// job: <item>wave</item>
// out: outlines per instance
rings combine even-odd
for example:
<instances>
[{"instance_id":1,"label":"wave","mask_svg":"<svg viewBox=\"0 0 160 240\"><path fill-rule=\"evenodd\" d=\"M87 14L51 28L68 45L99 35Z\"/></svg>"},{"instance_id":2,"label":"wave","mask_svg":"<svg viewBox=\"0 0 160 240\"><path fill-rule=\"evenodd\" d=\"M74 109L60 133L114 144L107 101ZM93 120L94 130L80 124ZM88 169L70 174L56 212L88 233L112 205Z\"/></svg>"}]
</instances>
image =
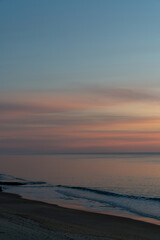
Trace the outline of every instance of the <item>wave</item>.
<instances>
[{"instance_id":1,"label":"wave","mask_svg":"<svg viewBox=\"0 0 160 240\"><path fill-rule=\"evenodd\" d=\"M37 181L33 182L34 181L30 182L27 182L27 184L36 185L43 185L47 183L43 181Z\"/></svg>"},{"instance_id":2,"label":"wave","mask_svg":"<svg viewBox=\"0 0 160 240\"><path fill-rule=\"evenodd\" d=\"M118 210L126 211L137 215L140 216L152 218L159 220L160 220L160 209L159 204L160 198L154 198L150 197L138 196L123 194L100 190L84 187L80 187L61 185L57 185L57 192L65 196L78 200L78 202L85 201L83 200L87 201L87 205L91 203L92 206L96 206L97 203L100 208L102 207L104 211L104 209L108 206L112 208L113 212Z\"/></svg>"},{"instance_id":3,"label":"wave","mask_svg":"<svg viewBox=\"0 0 160 240\"><path fill-rule=\"evenodd\" d=\"M84 187L76 186L78 187L74 186L60 185L56 185L56 187L61 188L71 189L78 190L82 191L95 193L101 195L110 196L119 198L123 197L124 198L132 199L143 200L160 201L160 198L153 197L139 196L133 195L123 194L112 192L101 190L95 189Z\"/></svg>"},{"instance_id":4,"label":"wave","mask_svg":"<svg viewBox=\"0 0 160 240\"><path fill-rule=\"evenodd\" d=\"M47 184L46 182L42 181L28 181L22 178L18 178L7 174L0 174L0 185L8 185L8 186L10 185L15 186L30 185L43 185Z\"/></svg>"},{"instance_id":5,"label":"wave","mask_svg":"<svg viewBox=\"0 0 160 240\"><path fill-rule=\"evenodd\" d=\"M70 201L71 204L76 204L80 206L84 206L93 209L107 210L108 207L114 212L119 211L125 212L129 212L141 216L148 217L156 219L160 219L160 205L159 207L160 197L143 196L139 196L130 194L124 194L105 190L96 188L79 186L63 185L53 185L43 181L31 181L20 178L16 178L12 176L6 174L0 174L0 185L6 182L8 186L3 186L4 190L10 191L15 193L27 195L32 198L42 200L45 195L49 202L56 200L59 201ZM16 185L14 188L14 184Z\"/></svg>"}]
</instances>

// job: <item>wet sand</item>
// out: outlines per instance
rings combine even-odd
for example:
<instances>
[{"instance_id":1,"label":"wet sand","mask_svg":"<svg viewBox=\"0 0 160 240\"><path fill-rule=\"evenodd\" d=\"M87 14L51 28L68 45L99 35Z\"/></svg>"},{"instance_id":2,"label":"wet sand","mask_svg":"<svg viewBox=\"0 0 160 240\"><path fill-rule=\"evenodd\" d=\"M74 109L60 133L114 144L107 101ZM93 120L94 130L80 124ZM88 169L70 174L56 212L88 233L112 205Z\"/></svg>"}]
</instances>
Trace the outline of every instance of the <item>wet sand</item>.
<instances>
[{"instance_id":1,"label":"wet sand","mask_svg":"<svg viewBox=\"0 0 160 240\"><path fill-rule=\"evenodd\" d=\"M100 240L117 239L145 239L160 240L160 226L154 224L122 217L90 212L62 207L52 204L48 204L43 202L25 199L20 197L19 195L1 192L0 195L0 240L17 240L38 239L42 240L49 239L60 239L64 240L75 239L79 240L86 239Z\"/></svg>"}]
</instances>

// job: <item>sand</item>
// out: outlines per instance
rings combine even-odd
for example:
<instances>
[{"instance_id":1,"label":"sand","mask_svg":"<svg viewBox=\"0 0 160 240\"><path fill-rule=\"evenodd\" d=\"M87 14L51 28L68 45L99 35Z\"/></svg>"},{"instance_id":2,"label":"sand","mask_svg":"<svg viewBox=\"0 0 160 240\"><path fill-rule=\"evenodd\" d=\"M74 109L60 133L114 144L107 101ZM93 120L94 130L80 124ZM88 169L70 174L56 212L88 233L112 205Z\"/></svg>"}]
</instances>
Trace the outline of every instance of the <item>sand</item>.
<instances>
[{"instance_id":1,"label":"sand","mask_svg":"<svg viewBox=\"0 0 160 240\"><path fill-rule=\"evenodd\" d=\"M98 240L121 239L137 239L160 240L160 226L153 224L135 220L123 217L107 215L72 209L56 206L58 205L44 203L42 202L24 199L15 194L4 193L0 193L0 240L31 240L35 239L41 240L60 239L69 240L73 239L82 240L91 240L89 239Z\"/></svg>"}]
</instances>

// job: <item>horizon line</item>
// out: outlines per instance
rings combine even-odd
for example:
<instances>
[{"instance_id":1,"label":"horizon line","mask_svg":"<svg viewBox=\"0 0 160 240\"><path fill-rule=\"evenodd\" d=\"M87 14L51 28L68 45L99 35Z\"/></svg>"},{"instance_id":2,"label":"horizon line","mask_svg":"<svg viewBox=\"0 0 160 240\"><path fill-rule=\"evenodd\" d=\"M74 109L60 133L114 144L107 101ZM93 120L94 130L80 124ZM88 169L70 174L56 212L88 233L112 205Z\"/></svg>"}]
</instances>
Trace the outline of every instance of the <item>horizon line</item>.
<instances>
[{"instance_id":1,"label":"horizon line","mask_svg":"<svg viewBox=\"0 0 160 240\"><path fill-rule=\"evenodd\" d=\"M122 154L126 155L129 154L131 155L142 154L140 155L145 154L151 154L149 155L154 154L156 155L160 154L160 152L106 152L98 153L100 152L90 153L92 152L88 153L76 153L70 152L64 153L56 152L58 153L53 153L49 152L51 153L0 153L0 155L120 155L118 154L124 155Z\"/></svg>"}]
</instances>

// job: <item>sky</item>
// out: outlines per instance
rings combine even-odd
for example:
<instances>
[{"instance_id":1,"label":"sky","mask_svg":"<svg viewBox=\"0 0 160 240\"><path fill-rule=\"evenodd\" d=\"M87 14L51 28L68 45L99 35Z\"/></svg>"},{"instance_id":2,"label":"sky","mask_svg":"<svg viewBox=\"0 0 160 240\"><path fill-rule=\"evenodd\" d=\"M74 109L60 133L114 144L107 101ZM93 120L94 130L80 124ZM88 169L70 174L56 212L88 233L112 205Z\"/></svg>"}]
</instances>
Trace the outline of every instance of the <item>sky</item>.
<instances>
[{"instance_id":1,"label":"sky","mask_svg":"<svg viewBox=\"0 0 160 240\"><path fill-rule=\"evenodd\" d=\"M0 0L0 44L1 48L0 61L0 154L36 154L69 153L152 152L160 152L160 139L160 33L159 28L160 16L159 12L160 6L160 0L138 0L132 1L122 0L28 0Z\"/></svg>"}]
</instances>

